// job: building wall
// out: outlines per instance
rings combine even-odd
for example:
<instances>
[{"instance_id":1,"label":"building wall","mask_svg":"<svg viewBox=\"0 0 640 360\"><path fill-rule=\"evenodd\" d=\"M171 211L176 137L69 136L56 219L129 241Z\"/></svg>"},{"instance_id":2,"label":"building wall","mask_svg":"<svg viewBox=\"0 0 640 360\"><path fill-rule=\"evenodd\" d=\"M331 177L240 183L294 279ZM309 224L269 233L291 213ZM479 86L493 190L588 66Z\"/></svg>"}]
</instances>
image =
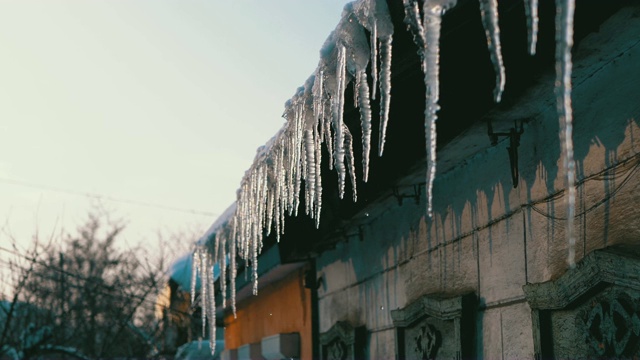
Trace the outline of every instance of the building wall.
<instances>
[{"instance_id":1,"label":"building wall","mask_svg":"<svg viewBox=\"0 0 640 360\"><path fill-rule=\"evenodd\" d=\"M406 199L401 206L391 198L381 202L344 230L353 236L340 240L335 249L322 253L317 261L317 272L325 279L319 291L319 331L324 333L337 321L348 321L353 326L365 326L367 331L367 356L372 359L395 358L395 333L390 311L406 306L423 295L434 293L456 295L474 292L480 300L477 316L477 354L489 358L530 358L534 356L531 311L522 290L522 285L556 279L568 269L562 170L552 74L550 73L510 108L514 119L527 119L519 148L520 177L517 189L512 187L505 141L478 154L446 173L438 173L434 188L434 215L432 219L425 218L426 199L423 193L419 205ZM584 180L578 187L576 211L576 262L594 250L616 245L640 245L640 172L635 171L640 160L640 56L640 43L636 40L640 29L639 7L622 10L581 43L574 56L573 95L575 125L574 136L578 178ZM462 145L454 142L439 150L440 157ZM485 124L474 130L486 137Z\"/></svg>"},{"instance_id":2,"label":"building wall","mask_svg":"<svg viewBox=\"0 0 640 360\"><path fill-rule=\"evenodd\" d=\"M258 296L251 296L246 300L237 304L237 316L234 320L233 314L225 314L225 349L235 349L245 344L260 342L265 337L281 333L299 333L300 337L301 359L312 359L311 291L303 286L304 269L298 269L283 279L260 290Z\"/></svg>"}]
</instances>

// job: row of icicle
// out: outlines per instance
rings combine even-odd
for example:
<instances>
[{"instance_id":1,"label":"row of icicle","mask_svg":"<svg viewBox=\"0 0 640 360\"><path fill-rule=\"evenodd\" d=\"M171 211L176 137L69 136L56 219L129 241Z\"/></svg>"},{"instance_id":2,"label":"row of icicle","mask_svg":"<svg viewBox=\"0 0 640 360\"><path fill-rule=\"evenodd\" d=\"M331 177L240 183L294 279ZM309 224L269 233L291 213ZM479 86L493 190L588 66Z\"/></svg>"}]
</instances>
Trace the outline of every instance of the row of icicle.
<instances>
[{"instance_id":1,"label":"row of icicle","mask_svg":"<svg viewBox=\"0 0 640 360\"><path fill-rule=\"evenodd\" d=\"M347 173L351 184L353 201L357 200L355 161L353 150L353 136L343 120L346 86L354 82L354 105L360 112L362 139L362 181L367 182L371 147L372 115L370 103L378 97L380 102L378 155L383 155L390 104L393 24L385 0L360 0L346 5L340 22L323 46L319 65L315 72L286 104L284 116L287 121L281 130L266 144L260 148L250 169L246 172L237 195L237 207L235 213L215 238L215 244L199 247L194 253L194 279L192 285L192 300L196 295L195 273L201 273L202 283L200 296L203 316L203 333L205 317L210 320L212 354L215 346L215 312L212 267L214 263L221 264L221 290L226 296L226 263L229 267L231 305L235 316L236 255L252 268L253 294L258 292L258 256L262 248L262 238L274 231L278 240L285 230L285 214L297 216L301 202L300 195L303 179L305 212L319 227L322 204L321 149L323 143L330 155L329 168L337 170L339 197L344 198ZM436 123L439 106L439 47L442 16L456 4L456 0L424 0L422 7L417 0L403 0L406 27L412 34L420 56L426 90L425 109L425 128L427 163L427 215L432 216L433 185L436 172ZM567 211L567 237L569 241L569 265L574 266L573 218L575 203L575 166L573 158L571 91L571 52L573 33L574 0L557 0L556 33L556 94L561 132L560 136L564 162ZM497 0L479 0L481 17L495 74L494 101L500 102L505 85L505 71L502 58ZM531 55L535 55L538 29L538 0L524 0L528 32L528 48ZM367 40L365 28L371 36ZM227 299L223 296L223 308Z\"/></svg>"}]
</instances>

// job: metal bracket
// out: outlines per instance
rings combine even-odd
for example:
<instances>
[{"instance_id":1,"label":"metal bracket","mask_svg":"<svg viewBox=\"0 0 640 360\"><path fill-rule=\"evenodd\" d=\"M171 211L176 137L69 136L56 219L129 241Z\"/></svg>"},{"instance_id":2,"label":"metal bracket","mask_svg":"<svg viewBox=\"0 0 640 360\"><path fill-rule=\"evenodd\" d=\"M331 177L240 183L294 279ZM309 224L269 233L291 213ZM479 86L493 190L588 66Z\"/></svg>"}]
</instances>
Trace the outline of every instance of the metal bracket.
<instances>
[{"instance_id":1,"label":"metal bracket","mask_svg":"<svg viewBox=\"0 0 640 360\"><path fill-rule=\"evenodd\" d=\"M392 189L393 196L397 199L400 206L402 206L404 198L410 198L414 199L415 203L418 204L420 203L420 199L422 190L422 185L423 187L424 183L420 184L416 184L412 186L413 188L413 193L405 194L400 194L397 186L394 186Z\"/></svg>"},{"instance_id":2,"label":"metal bracket","mask_svg":"<svg viewBox=\"0 0 640 360\"><path fill-rule=\"evenodd\" d=\"M518 148L520 144L520 136L524 131L522 121L518 127L517 121L514 121L514 127L511 128L509 132L497 133L493 131L491 120L488 120L488 134L492 146L496 146L498 142L498 137L509 137L509 146L507 149L509 157L513 187L516 188L519 180L518 163Z\"/></svg>"}]
</instances>

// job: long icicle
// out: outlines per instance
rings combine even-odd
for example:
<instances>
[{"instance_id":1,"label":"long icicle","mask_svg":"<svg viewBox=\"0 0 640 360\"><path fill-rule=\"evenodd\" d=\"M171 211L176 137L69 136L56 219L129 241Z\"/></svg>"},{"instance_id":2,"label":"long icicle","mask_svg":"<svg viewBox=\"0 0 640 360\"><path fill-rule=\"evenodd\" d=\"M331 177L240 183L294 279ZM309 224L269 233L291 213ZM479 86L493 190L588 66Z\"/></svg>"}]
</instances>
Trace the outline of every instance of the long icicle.
<instances>
[{"instance_id":1,"label":"long icicle","mask_svg":"<svg viewBox=\"0 0 640 360\"><path fill-rule=\"evenodd\" d=\"M200 302L201 310L202 332L202 338L204 338L206 333L207 307L207 285L208 283L206 275L207 273L207 269L209 265L207 260L208 260L203 249L199 249L200 267L201 287L201 297Z\"/></svg>"},{"instance_id":2,"label":"long icicle","mask_svg":"<svg viewBox=\"0 0 640 360\"><path fill-rule=\"evenodd\" d=\"M337 99L334 99L334 113L333 117L334 125L335 139L334 143L335 147L335 167L338 173L339 179L339 197L342 199L344 195L346 172L344 161L345 156L344 141L344 136L342 128L343 122L344 95L346 84L346 49L343 44L338 45L337 78Z\"/></svg>"},{"instance_id":3,"label":"long icicle","mask_svg":"<svg viewBox=\"0 0 640 360\"><path fill-rule=\"evenodd\" d=\"M538 10L538 0L524 0L525 8L525 12L527 19L528 42L528 46L530 55L535 55L536 53L538 32L539 25Z\"/></svg>"},{"instance_id":4,"label":"long icicle","mask_svg":"<svg viewBox=\"0 0 640 360\"><path fill-rule=\"evenodd\" d=\"M198 270L198 266L199 258L198 251L197 249L193 252L192 256L191 277L191 290L190 294L191 298L191 304L193 305L195 300L196 294L197 276Z\"/></svg>"},{"instance_id":5,"label":"long icicle","mask_svg":"<svg viewBox=\"0 0 640 360\"><path fill-rule=\"evenodd\" d=\"M316 145L315 141L313 123L305 128L305 135L304 144L306 149L305 153L306 157L305 160L307 163L307 178L305 182L306 188L305 193L307 197L306 206L307 212L312 218L314 215L314 207L316 196L315 194L316 190L316 181L318 180L316 176L316 153L315 149Z\"/></svg>"},{"instance_id":6,"label":"long icicle","mask_svg":"<svg viewBox=\"0 0 640 360\"><path fill-rule=\"evenodd\" d=\"M377 60L378 46L378 42L377 37L378 39L377 28L377 23L374 14L372 24L372 29L370 38L371 58L371 64L372 86L372 91L371 99L376 100L376 93L378 77Z\"/></svg>"},{"instance_id":7,"label":"long icicle","mask_svg":"<svg viewBox=\"0 0 640 360\"><path fill-rule=\"evenodd\" d=\"M212 355L215 354L216 344L215 340L216 338L216 320L215 289L214 284L215 280L214 273L213 274L214 269L213 262L210 262L210 266L207 270L207 281L209 289L208 290L209 297L208 301L209 305L207 309L209 325L209 336L210 350Z\"/></svg>"},{"instance_id":8,"label":"long icicle","mask_svg":"<svg viewBox=\"0 0 640 360\"><path fill-rule=\"evenodd\" d=\"M357 202L357 190L356 181L355 160L353 152L353 137L346 125L343 125L344 139L344 144L346 155L347 167L350 177L352 188L353 202Z\"/></svg>"},{"instance_id":9,"label":"long icicle","mask_svg":"<svg viewBox=\"0 0 640 360\"><path fill-rule=\"evenodd\" d=\"M572 68L573 24L574 11L575 5L574 0L556 0L556 84L555 88L560 127L560 139L565 175L565 188L566 194L565 199L567 211L566 235L569 245L568 263L571 267L575 267L575 242L574 225L576 188L575 190L575 165L573 149L573 120L571 96L572 86L571 80Z\"/></svg>"},{"instance_id":10,"label":"long icicle","mask_svg":"<svg viewBox=\"0 0 640 360\"><path fill-rule=\"evenodd\" d=\"M505 71L502 58L500 36L500 30L498 20L499 19L498 12L497 0L479 0L482 20L492 63L493 64L496 78L496 82L494 90L494 101L499 104L505 85Z\"/></svg>"},{"instance_id":11,"label":"long icicle","mask_svg":"<svg viewBox=\"0 0 640 360\"><path fill-rule=\"evenodd\" d=\"M428 1L424 3L424 21L423 25L425 34L423 36L426 41L423 60L423 69L425 73L426 96L425 113L426 149L428 163L426 184L427 188L427 200L428 198L427 213L428 217L431 217L433 212L433 186L436 170L436 128L437 112L439 108L439 46L441 27L441 17L444 10L442 6L438 4L430 4Z\"/></svg>"},{"instance_id":12,"label":"long icicle","mask_svg":"<svg viewBox=\"0 0 640 360\"><path fill-rule=\"evenodd\" d=\"M316 153L315 157L316 175L316 192L315 190L316 198L315 203L316 207L315 212L315 220L316 228L319 228L320 221L320 217L322 206L322 188L321 165L321 145L322 143L320 139L321 133L320 124L316 124L314 127L314 137L316 140L316 144L315 149Z\"/></svg>"},{"instance_id":13,"label":"long icicle","mask_svg":"<svg viewBox=\"0 0 640 360\"><path fill-rule=\"evenodd\" d=\"M380 117L379 140L379 156L383 156L386 134L386 130L389 116L391 83L391 68L392 46L392 35L390 35L381 39L380 53L381 63L379 86L380 86Z\"/></svg>"},{"instance_id":14,"label":"long icicle","mask_svg":"<svg viewBox=\"0 0 640 360\"><path fill-rule=\"evenodd\" d=\"M230 291L231 305L234 318L236 318L236 279L237 275L236 260L236 252L237 246L236 242L237 237L236 230L236 219L235 216L232 220L232 224L231 241L229 242L230 270Z\"/></svg>"},{"instance_id":15,"label":"long icicle","mask_svg":"<svg viewBox=\"0 0 640 360\"><path fill-rule=\"evenodd\" d=\"M426 46L425 30L420 17L419 5L417 0L403 0L405 15L404 21L407 25L409 30L412 34L414 43L418 46L418 53L421 59L424 59L424 53ZM421 64L423 72L425 72L424 61ZM424 5L426 8L428 1Z\"/></svg>"},{"instance_id":16,"label":"long icicle","mask_svg":"<svg viewBox=\"0 0 640 360\"><path fill-rule=\"evenodd\" d=\"M359 103L361 123L362 133L362 147L363 145L362 154L363 176L363 182L368 182L369 164L370 159L371 137L372 128L371 123L371 109L369 97L369 88L367 80L367 76L365 70L357 71L356 77L357 81L357 87L354 91L354 93L359 93Z\"/></svg>"},{"instance_id":17,"label":"long icicle","mask_svg":"<svg viewBox=\"0 0 640 360\"><path fill-rule=\"evenodd\" d=\"M226 288L227 290L226 270L227 266L226 261L227 249L226 251L227 245L227 234L223 234L221 237L221 251L220 258L218 261L220 268L220 284L222 296L222 307L225 308L226 306Z\"/></svg>"}]
</instances>

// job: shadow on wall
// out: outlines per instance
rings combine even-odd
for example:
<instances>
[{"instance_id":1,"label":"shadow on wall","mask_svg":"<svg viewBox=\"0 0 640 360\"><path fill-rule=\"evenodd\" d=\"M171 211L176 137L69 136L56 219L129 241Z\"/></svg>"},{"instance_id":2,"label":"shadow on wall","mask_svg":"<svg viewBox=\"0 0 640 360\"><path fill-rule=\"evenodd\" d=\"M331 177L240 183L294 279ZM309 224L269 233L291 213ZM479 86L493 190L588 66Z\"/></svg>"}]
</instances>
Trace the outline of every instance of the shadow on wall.
<instances>
[{"instance_id":1,"label":"shadow on wall","mask_svg":"<svg viewBox=\"0 0 640 360\"><path fill-rule=\"evenodd\" d=\"M463 167L457 168L436 180L434 203L435 212L432 219L421 218L419 227L427 227L423 234L405 234L406 239L418 238L425 241L429 252L439 252L440 260L463 258L470 254L464 253L467 241L473 244L473 257L478 256L479 247L484 247L491 263L495 250L496 236L507 236L512 241L535 243L538 257L544 259L541 278L548 278L566 270L567 245L565 239L566 209L563 186L563 172L558 170L561 163L558 140L555 136L544 143L543 136L530 124L525 131L520 149L534 149L528 153L523 151L519 187L511 187L507 153L499 147L490 149ZM595 132L587 138L583 132L579 138L580 146L576 146L576 160L578 171L578 192L576 202L576 234L577 240L576 261L594 249L629 241L633 233L638 234L639 229L634 224L633 213L638 211L633 205L637 200L616 197L638 194L632 190L638 186L637 170L640 166L640 145L636 134L640 133L638 120L630 119L625 121L611 122L604 126L588 128ZM450 266L441 263L444 280ZM501 222L505 227L499 235L494 233ZM447 192L437 190L440 186L446 186ZM446 252L457 251L456 256L451 256ZM442 283L442 291L446 290L448 284ZM511 229L513 224L518 224L517 229ZM535 155L544 155L536 160ZM525 214L521 217L516 215L521 212ZM540 139L539 146L534 139Z\"/></svg>"},{"instance_id":2,"label":"shadow on wall","mask_svg":"<svg viewBox=\"0 0 640 360\"><path fill-rule=\"evenodd\" d=\"M364 226L360 227L335 249L327 252L326 263L319 262L319 269L326 271L338 263L339 273L326 275L332 278L330 288L322 288L324 295L346 292L346 297L333 296L331 308L337 309L355 325L367 324L385 326L391 321L385 309L399 307L426 293L457 292L465 290L480 291L480 266L493 267L496 242L509 251L523 251L526 272L521 283L541 281L556 276L566 269L567 244L564 239L564 204L557 120L553 111L549 110L544 118L527 125L521 140L521 162L519 187L512 188L507 154L502 143L469 160L467 164L438 177L435 184L434 217L428 220L424 217L426 198L423 193L419 205L409 201L401 206L387 210ZM637 172L640 150L638 139L640 128L636 117L620 119L621 115L611 111L605 126L594 126L600 119L583 120L576 128L576 159L580 184L578 188L576 232L579 237L576 261L594 249L626 241L634 232L632 217L625 219L623 215L626 211L638 211L625 205L626 200L615 202L617 209L612 213L616 195L627 187L638 186ZM632 110L617 107L625 115ZM504 261L503 250L497 260ZM438 191L446 186L447 191Z\"/></svg>"},{"instance_id":3,"label":"shadow on wall","mask_svg":"<svg viewBox=\"0 0 640 360\"><path fill-rule=\"evenodd\" d=\"M403 307L425 294L457 294L473 291L479 296L483 305L522 297L522 285L556 278L567 269L568 246L564 238L566 213L558 120L554 101L535 101L540 107L524 126L519 149L519 184L513 188L506 141L463 161L460 166L436 177L434 188L434 216L430 219L425 217L427 199L423 191L417 205L411 201L384 209L364 224L353 226L336 248L322 253L317 261L318 270L326 280L319 292L320 306L320 331L326 331L337 321L349 321L352 326L367 326L370 357L391 358L395 355L385 353L384 345L393 343L393 328L389 310ZM630 243L640 238L640 208L634 205L640 201L640 103L630 100L630 94L640 94L640 41L633 40L622 54L604 54L608 60L602 61L603 42L613 43L628 40L606 37L606 29L592 36L603 38L587 41L594 49L584 48L577 51L590 51L591 62L577 66L574 75L574 151L577 169L578 190L576 206L576 262L595 249L617 244ZM477 316L477 329L483 329L485 318ZM483 331L478 331L478 345L484 344ZM548 90L553 92L551 75Z\"/></svg>"}]
</instances>

